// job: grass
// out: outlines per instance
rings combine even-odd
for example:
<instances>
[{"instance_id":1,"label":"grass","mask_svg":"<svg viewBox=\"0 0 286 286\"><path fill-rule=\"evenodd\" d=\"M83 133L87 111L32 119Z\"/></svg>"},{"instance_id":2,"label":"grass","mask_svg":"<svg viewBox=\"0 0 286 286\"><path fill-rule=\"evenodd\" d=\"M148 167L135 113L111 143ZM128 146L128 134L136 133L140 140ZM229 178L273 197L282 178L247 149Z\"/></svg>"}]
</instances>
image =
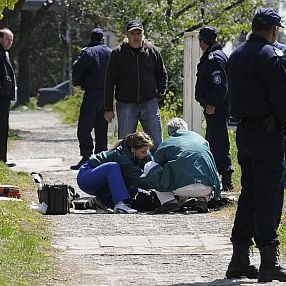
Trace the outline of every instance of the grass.
<instances>
[{"instance_id":1,"label":"grass","mask_svg":"<svg viewBox=\"0 0 286 286\"><path fill-rule=\"evenodd\" d=\"M1 242L0 247L0 285L27 286L35 286L43 284L46 279L56 272L55 261L52 255L52 250L50 246L50 234L47 221L44 216L30 209L31 198L36 198L35 186L30 176L26 173L13 171L8 168L4 164L0 162L0 180L1 184L11 184L20 186L22 201L0 201L0 238Z\"/></svg>"}]
</instances>

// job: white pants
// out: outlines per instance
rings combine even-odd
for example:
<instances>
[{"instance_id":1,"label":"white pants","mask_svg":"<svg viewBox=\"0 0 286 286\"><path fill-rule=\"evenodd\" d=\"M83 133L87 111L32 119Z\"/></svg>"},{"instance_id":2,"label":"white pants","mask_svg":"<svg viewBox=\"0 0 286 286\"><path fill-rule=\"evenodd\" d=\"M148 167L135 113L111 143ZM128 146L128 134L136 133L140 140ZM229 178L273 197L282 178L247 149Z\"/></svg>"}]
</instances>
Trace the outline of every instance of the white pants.
<instances>
[{"instance_id":1,"label":"white pants","mask_svg":"<svg viewBox=\"0 0 286 286\"><path fill-rule=\"evenodd\" d=\"M160 200L161 204L163 204L167 202L175 199L174 195L178 195L178 196L187 198L191 197L193 198L210 196L210 195L213 190L213 188L209 186L206 186L202 184L197 183L195 184L191 184L177 189L172 192L163 192L155 191L159 200Z\"/></svg>"}]
</instances>

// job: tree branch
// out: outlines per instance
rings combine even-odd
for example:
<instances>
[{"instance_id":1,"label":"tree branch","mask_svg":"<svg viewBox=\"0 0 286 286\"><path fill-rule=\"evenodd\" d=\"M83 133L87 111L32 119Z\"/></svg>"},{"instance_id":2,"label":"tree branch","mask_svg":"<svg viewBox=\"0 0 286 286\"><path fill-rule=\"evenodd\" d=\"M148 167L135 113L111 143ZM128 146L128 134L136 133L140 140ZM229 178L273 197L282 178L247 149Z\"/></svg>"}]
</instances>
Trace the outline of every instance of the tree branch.
<instances>
[{"instance_id":1,"label":"tree branch","mask_svg":"<svg viewBox=\"0 0 286 286\"><path fill-rule=\"evenodd\" d=\"M176 36L172 41L172 42L176 42L178 38L182 37L183 36L185 32L191 32L200 28L204 25L206 25L212 22L213 19L221 17L221 15L225 12L237 7L238 6L242 4L246 0L237 0L237 1L231 4L223 9L218 13L213 16L210 20L202 22L199 23L190 27L186 30L182 32L177 35Z\"/></svg>"},{"instance_id":2,"label":"tree branch","mask_svg":"<svg viewBox=\"0 0 286 286\"><path fill-rule=\"evenodd\" d=\"M24 30L22 35L21 35L19 40L15 46L11 51L11 56L15 58L16 57L17 57L20 51L29 39L29 34L30 36L38 25L38 23L42 21L42 19L46 12L55 2L55 0L46 0L40 8L40 9L37 10L35 14L31 20L29 25L25 31Z\"/></svg>"}]
</instances>

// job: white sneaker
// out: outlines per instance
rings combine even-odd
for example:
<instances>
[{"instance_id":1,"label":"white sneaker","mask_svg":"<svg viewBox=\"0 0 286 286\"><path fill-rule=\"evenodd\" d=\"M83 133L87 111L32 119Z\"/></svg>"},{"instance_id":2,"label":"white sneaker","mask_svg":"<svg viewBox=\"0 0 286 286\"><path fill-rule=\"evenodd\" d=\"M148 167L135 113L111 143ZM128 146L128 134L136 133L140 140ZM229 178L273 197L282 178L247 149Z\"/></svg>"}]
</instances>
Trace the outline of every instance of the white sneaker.
<instances>
[{"instance_id":1,"label":"white sneaker","mask_svg":"<svg viewBox=\"0 0 286 286\"><path fill-rule=\"evenodd\" d=\"M137 210L131 208L121 201L117 203L114 208L114 212L117 213L130 214L137 213Z\"/></svg>"}]
</instances>

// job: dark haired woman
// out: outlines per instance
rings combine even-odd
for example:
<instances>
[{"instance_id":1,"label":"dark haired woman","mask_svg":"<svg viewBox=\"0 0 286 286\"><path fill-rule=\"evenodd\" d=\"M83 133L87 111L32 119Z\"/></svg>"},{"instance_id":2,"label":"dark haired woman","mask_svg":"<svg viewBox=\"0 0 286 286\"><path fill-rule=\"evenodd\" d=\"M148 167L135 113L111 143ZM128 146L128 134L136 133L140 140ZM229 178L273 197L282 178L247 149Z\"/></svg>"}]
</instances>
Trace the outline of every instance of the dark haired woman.
<instances>
[{"instance_id":1,"label":"dark haired woman","mask_svg":"<svg viewBox=\"0 0 286 286\"><path fill-rule=\"evenodd\" d=\"M125 204L125 201L130 199L130 195L128 189L130 186L134 186L142 188L148 188L149 186L141 182L140 177L143 173L144 164L152 159L149 149L154 146L150 137L145 132L138 132L127 135L124 139L120 140L112 150L101 152L90 157L87 163L85 163L80 169L77 178L78 185L85 193L101 197L103 188L108 184L111 196L111 200L105 200L105 204L110 207L114 207L114 211L118 213L135 213L138 211Z\"/></svg>"}]
</instances>

